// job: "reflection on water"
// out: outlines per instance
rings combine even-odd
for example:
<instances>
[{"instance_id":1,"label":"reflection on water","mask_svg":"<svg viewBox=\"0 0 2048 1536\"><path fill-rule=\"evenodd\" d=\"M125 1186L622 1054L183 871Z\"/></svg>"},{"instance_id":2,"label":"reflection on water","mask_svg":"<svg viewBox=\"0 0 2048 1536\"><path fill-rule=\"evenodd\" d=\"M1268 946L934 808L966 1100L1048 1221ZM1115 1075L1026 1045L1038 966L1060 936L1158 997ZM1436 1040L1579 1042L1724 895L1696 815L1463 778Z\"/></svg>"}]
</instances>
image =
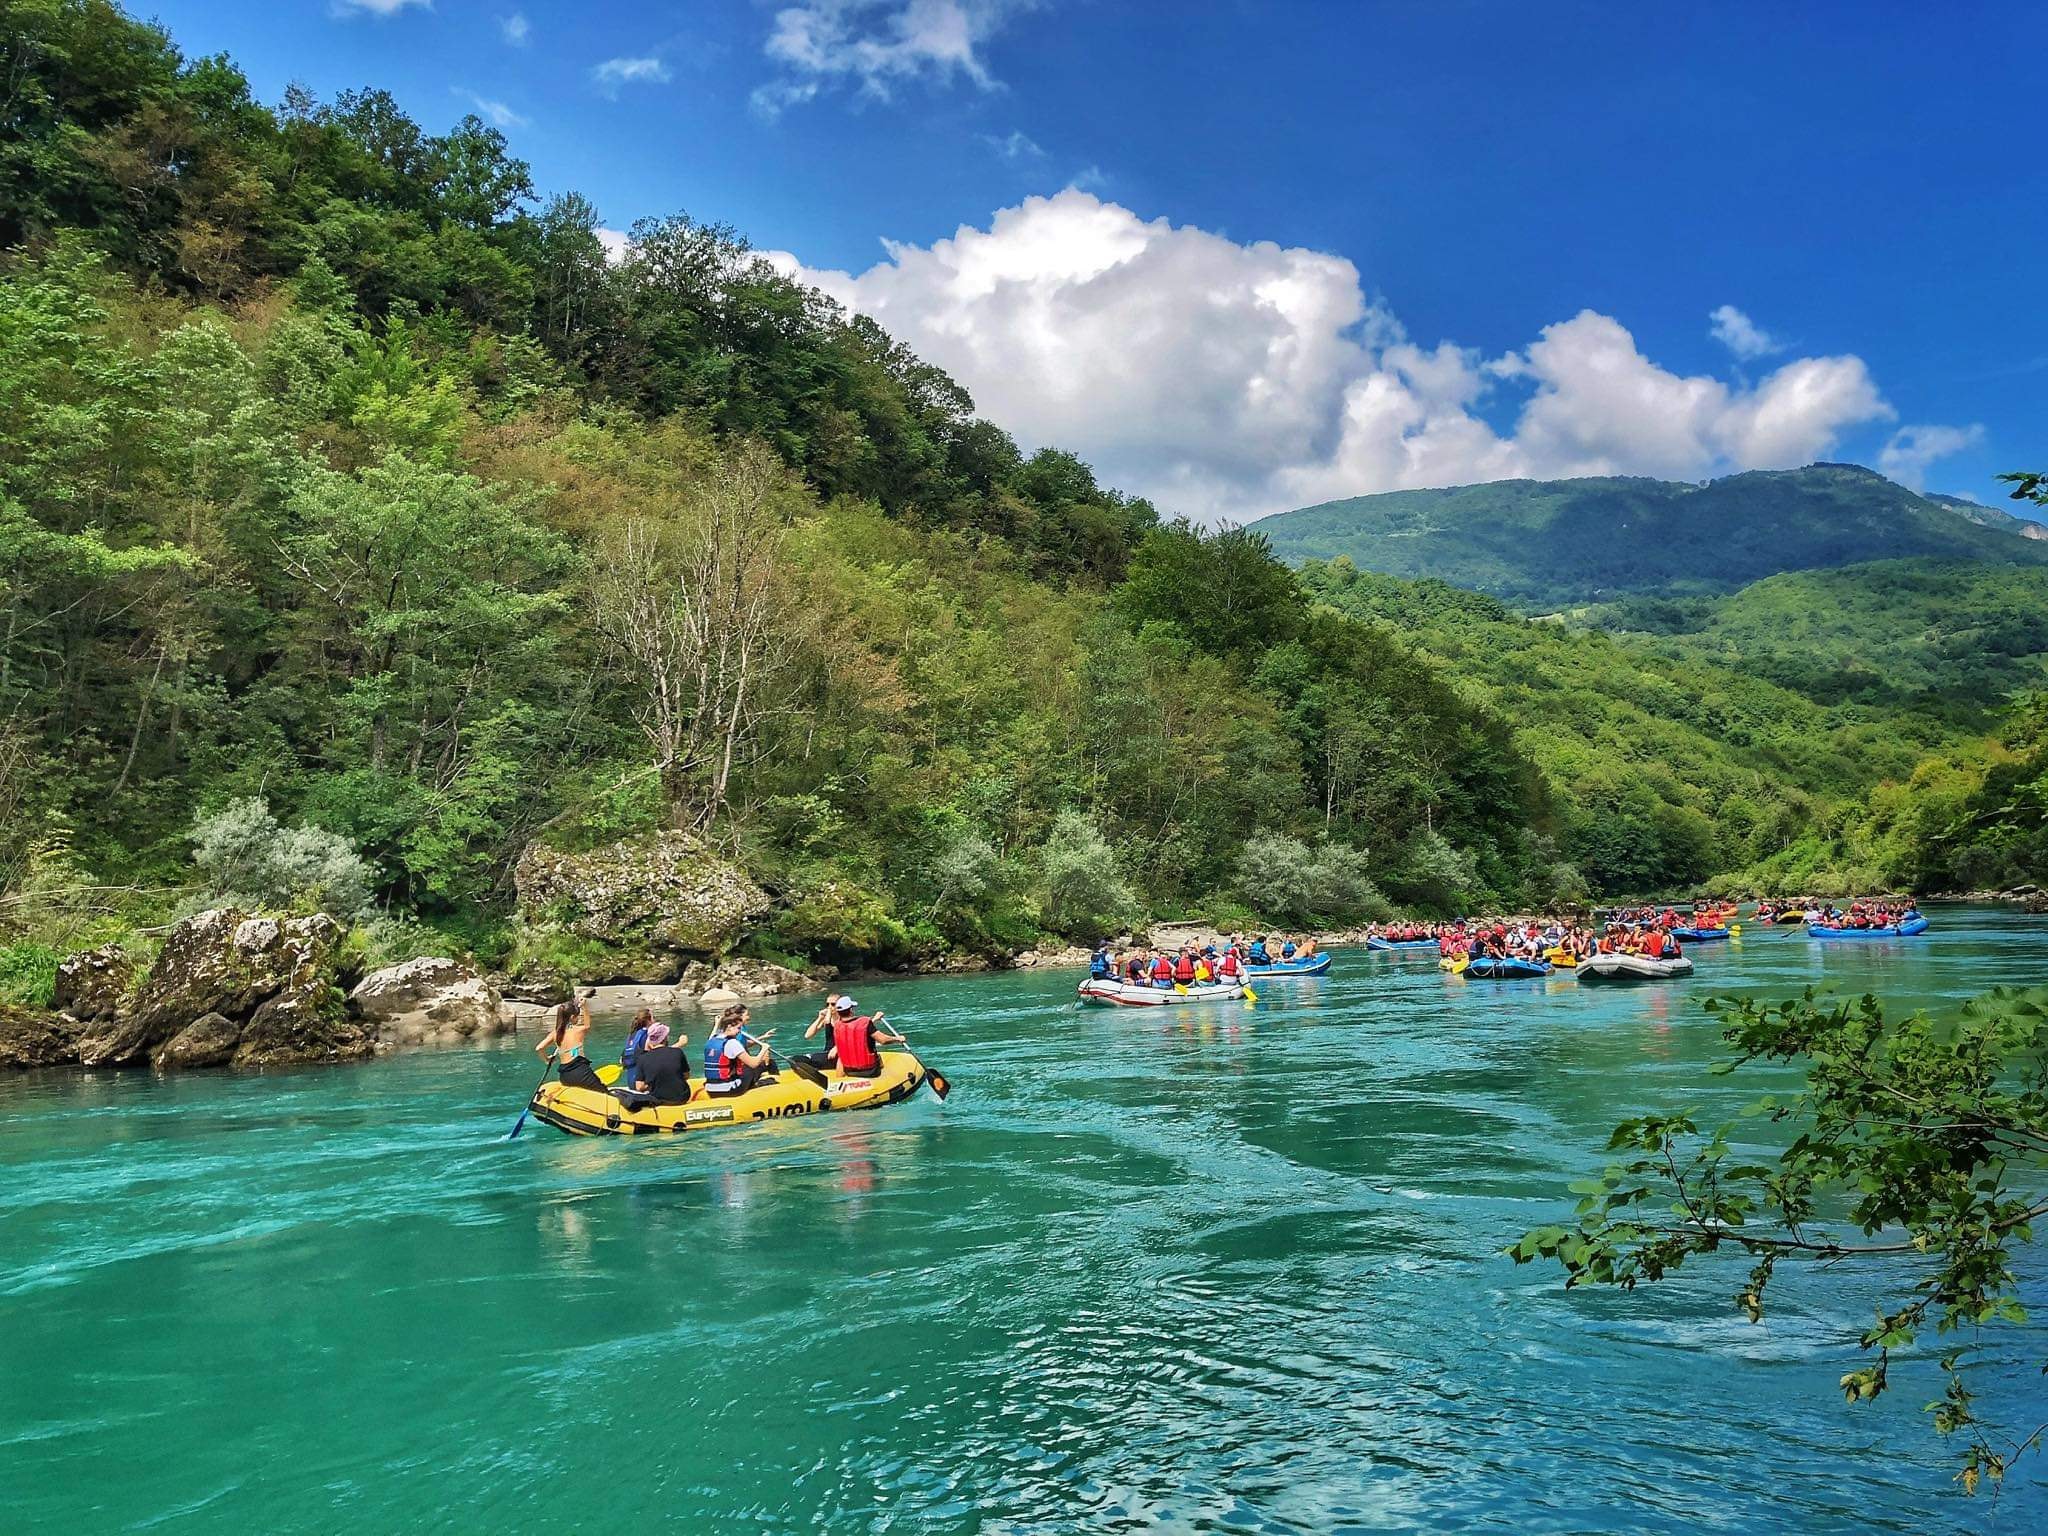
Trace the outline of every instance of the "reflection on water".
<instances>
[{"instance_id":1,"label":"reflection on water","mask_svg":"<svg viewBox=\"0 0 2048 1536\"><path fill-rule=\"evenodd\" d=\"M11 1529L568 1531L625 1522L889 1531L1498 1529L1502 1531L2036 1530L2048 1516L2042 1463L2023 1468L1998 1504L1958 1500L1910 1380L1890 1400L1849 1411L1833 1386L1893 1271L1784 1276L1777 1310L1752 1328L1729 1305L1735 1274L1711 1266L1635 1296L1564 1293L1554 1274L1506 1263L1500 1246L1570 1208L1564 1184L1598 1166L1613 1122L1650 1107L1692 1107L1711 1120L1759 1089L1705 1073L1717 1036L1698 1001L1737 984L1782 998L1817 980L1945 1008L1991 981L2048 981L2040 930L2009 914L1947 914L1934 940L1837 948L1767 929L1698 953L1700 975L1682 986L1581 990L1575 982L1468 983L1419 960L1346 953L1324 981L1267 984L1258 1003L1075 1013L1070 973L934 979L868 988L956 1080L951 1101L650 1142L503 1135L531 1083L530 1052L461 1053L270 1077L41 1074L0 1083L0 1283L14 1368L0 1373ZM2039 1408L2039 1378L2019 1363L1985 1382L1994 1409ZM797 1000L756 1010L788 1037L813 1011ZM601 1055L625 1020L599 1024Z\"/></svg>"}]
</instances>

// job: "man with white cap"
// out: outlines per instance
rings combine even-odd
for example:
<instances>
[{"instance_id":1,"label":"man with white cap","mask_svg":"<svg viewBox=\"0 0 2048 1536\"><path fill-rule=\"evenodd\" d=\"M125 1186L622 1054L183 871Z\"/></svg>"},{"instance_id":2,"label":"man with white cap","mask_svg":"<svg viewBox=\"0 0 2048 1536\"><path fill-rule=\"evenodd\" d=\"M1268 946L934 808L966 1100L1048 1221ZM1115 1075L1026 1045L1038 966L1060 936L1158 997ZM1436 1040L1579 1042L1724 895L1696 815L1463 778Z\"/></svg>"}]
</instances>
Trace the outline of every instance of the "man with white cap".
<instances>
[{"instance_id":1,"label":"man with white cap","mask_svg":"<svg viewBox=\"0 0 2048 1536\"><path fill-rule=\"evenodd\" d=\"M904 1037L884 1028L884 1015L861 1016L855 999L845 994L830 1000L820 1015L806 1031L807 1039L829 1024L832 1044L825 1050L794 1058L821 1070L836 1067L843 1075L873 1077L881 1072L880 1050L883 1045L904 1043Z\"/></svg>"}]
</instances>

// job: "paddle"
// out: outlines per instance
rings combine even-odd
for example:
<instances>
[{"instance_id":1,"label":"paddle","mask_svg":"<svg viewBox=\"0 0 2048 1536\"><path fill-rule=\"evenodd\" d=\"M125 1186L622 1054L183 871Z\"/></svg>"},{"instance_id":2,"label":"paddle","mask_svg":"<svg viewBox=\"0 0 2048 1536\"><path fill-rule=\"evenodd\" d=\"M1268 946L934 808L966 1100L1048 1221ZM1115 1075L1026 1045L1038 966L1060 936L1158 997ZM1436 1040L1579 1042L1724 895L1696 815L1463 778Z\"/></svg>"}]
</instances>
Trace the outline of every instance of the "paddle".
<instances>
[{"instance_id":1,"label":"paddle","mask_svg":"<svg viewBox=\"0 0 2048 1536\"><path fill-rule=\"evenodd\" d=\"M771 1067L786 1066L799 1077L817 1087L824 1089L827 1085L827 1080L821 1071L811 1063L793 1058L778 1057L772 1048L768 1048L768 1062ZM751 1043L767 1048L767 1041L742 1030L741 1037Z\"/></svg>"},{"instance_id":2,"label":"paddle","mask_svg":"<svg viewBox=\"0 0 2048 1536\"><path fill-rule=\"evenodd\" d=\"M918 1059L925 1072L927 1081L936 1097L943 1103L950 1094L950 1084L945 1076L920 1057ZM908 1050L911 1044L907 1037L901 1035L899 1031L891 1030L898 1035L898 1042ZM884 1022L886 1016L877 1014L876 1019L878 1025Z\"/></svg>"},{"instance_id":3,"label":"paddle","mask_svg":"<svg viewBox=\"0 0 2048 1536\"><path fill-rule=\"evenodd\" d=\"M542 1078L533 1093L529 1097L513 1127L505 1139L515 1139L521 1132L532 1107L533 1101L542 1087L546 1085L555 1063L555 1053L550 1051L547 1056Z\"/></svg>"}]
</instances>

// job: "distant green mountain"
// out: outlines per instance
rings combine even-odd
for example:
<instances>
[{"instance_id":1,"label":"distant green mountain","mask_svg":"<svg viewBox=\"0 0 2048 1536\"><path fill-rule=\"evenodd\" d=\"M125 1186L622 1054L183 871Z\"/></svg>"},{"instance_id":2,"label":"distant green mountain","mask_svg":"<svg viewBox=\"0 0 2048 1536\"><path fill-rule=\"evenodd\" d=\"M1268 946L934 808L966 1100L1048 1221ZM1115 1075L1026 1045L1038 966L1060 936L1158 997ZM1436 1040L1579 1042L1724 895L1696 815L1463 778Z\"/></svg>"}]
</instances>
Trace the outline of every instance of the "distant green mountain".
<instances>
[{"instance_id":1,"label":"distant green mountain","mask_svg":"<svg viewBox=\"0 0 2048 1536\"><path fill-rule=\"evenodd\" d=\"M1781 572L1832 568L1872 561L1917 558L2048 566L2048 542L2018 526L2022 520L1959 499L1922 496L1858 465L1818 464L1795 470L1750 472L1700 484L1620 477L1495 483L1364 496L1274 515L1255 524L1282 559L1294 564L1346 555L1359 568L1412 578L1434 578L1498 596L1526 609L1546 610L1631 596L1725 593Z\"/></svg>"}]
</instances>

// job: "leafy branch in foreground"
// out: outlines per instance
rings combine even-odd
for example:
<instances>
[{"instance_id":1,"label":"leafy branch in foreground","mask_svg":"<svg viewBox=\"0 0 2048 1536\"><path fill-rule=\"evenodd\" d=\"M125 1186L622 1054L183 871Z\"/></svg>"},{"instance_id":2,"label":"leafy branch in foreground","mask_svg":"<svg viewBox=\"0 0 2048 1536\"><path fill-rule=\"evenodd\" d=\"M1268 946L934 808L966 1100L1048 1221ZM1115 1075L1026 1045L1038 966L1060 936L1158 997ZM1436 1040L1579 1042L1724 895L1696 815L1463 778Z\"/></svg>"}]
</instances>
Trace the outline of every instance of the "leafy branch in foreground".
<instances>
[{"instance_id":1,"label":"leafy branch in foreground","mask_svg":"<svg viewBox=\"0 0 2048 1536\"><path fill-rule=\"evenodd\" d=\"M1952 1020L1920 1014L1888 1022L1878 999L1823 1000L1810 988L1801 999L1773 1006L1746 999L1709 1001L1707 1010L1723 1016L1730 1057L1714 1066L1719 1075L1759 1061L1804 1068L1805 1088L1788 1099L1766 1095L1743 1112L1783 1127L1792 1137L1772 1162L1749 1160L1730 1146L1732 1125L1704 1134L1689 1114L1643 1116L1617 1126L1608 1149L1622 1156L1597 1179L1577 1182L1577 1224L1537 1227L1506 1251L1519 1263L1549 1257L1566 1268L1569 1286L1599 1284L1628 1289L1664 1278L1691 1257L1736 1247L1754 1262L1735 1302L1758 1322L1778 1262L1893 1263L1898 1289L1860 1340L1871 1360L1839 1380L1849 1402L1869 1401L1888 1389L1893 1353L1911 1347L1929 1326L1946 1341L1937 1357L1944 1393L1929 1405L1937 1431L1969 1440L1957 1479L1971 1492L2042 1442L2048 1424L2012 1439L1979 1418L1966 1370L1983 1352L1986 1325L2027 1323L2015 1265L2048 1198L2048 994L2000 989L1972 1001Z\"/></svg>"}]
</instances>

